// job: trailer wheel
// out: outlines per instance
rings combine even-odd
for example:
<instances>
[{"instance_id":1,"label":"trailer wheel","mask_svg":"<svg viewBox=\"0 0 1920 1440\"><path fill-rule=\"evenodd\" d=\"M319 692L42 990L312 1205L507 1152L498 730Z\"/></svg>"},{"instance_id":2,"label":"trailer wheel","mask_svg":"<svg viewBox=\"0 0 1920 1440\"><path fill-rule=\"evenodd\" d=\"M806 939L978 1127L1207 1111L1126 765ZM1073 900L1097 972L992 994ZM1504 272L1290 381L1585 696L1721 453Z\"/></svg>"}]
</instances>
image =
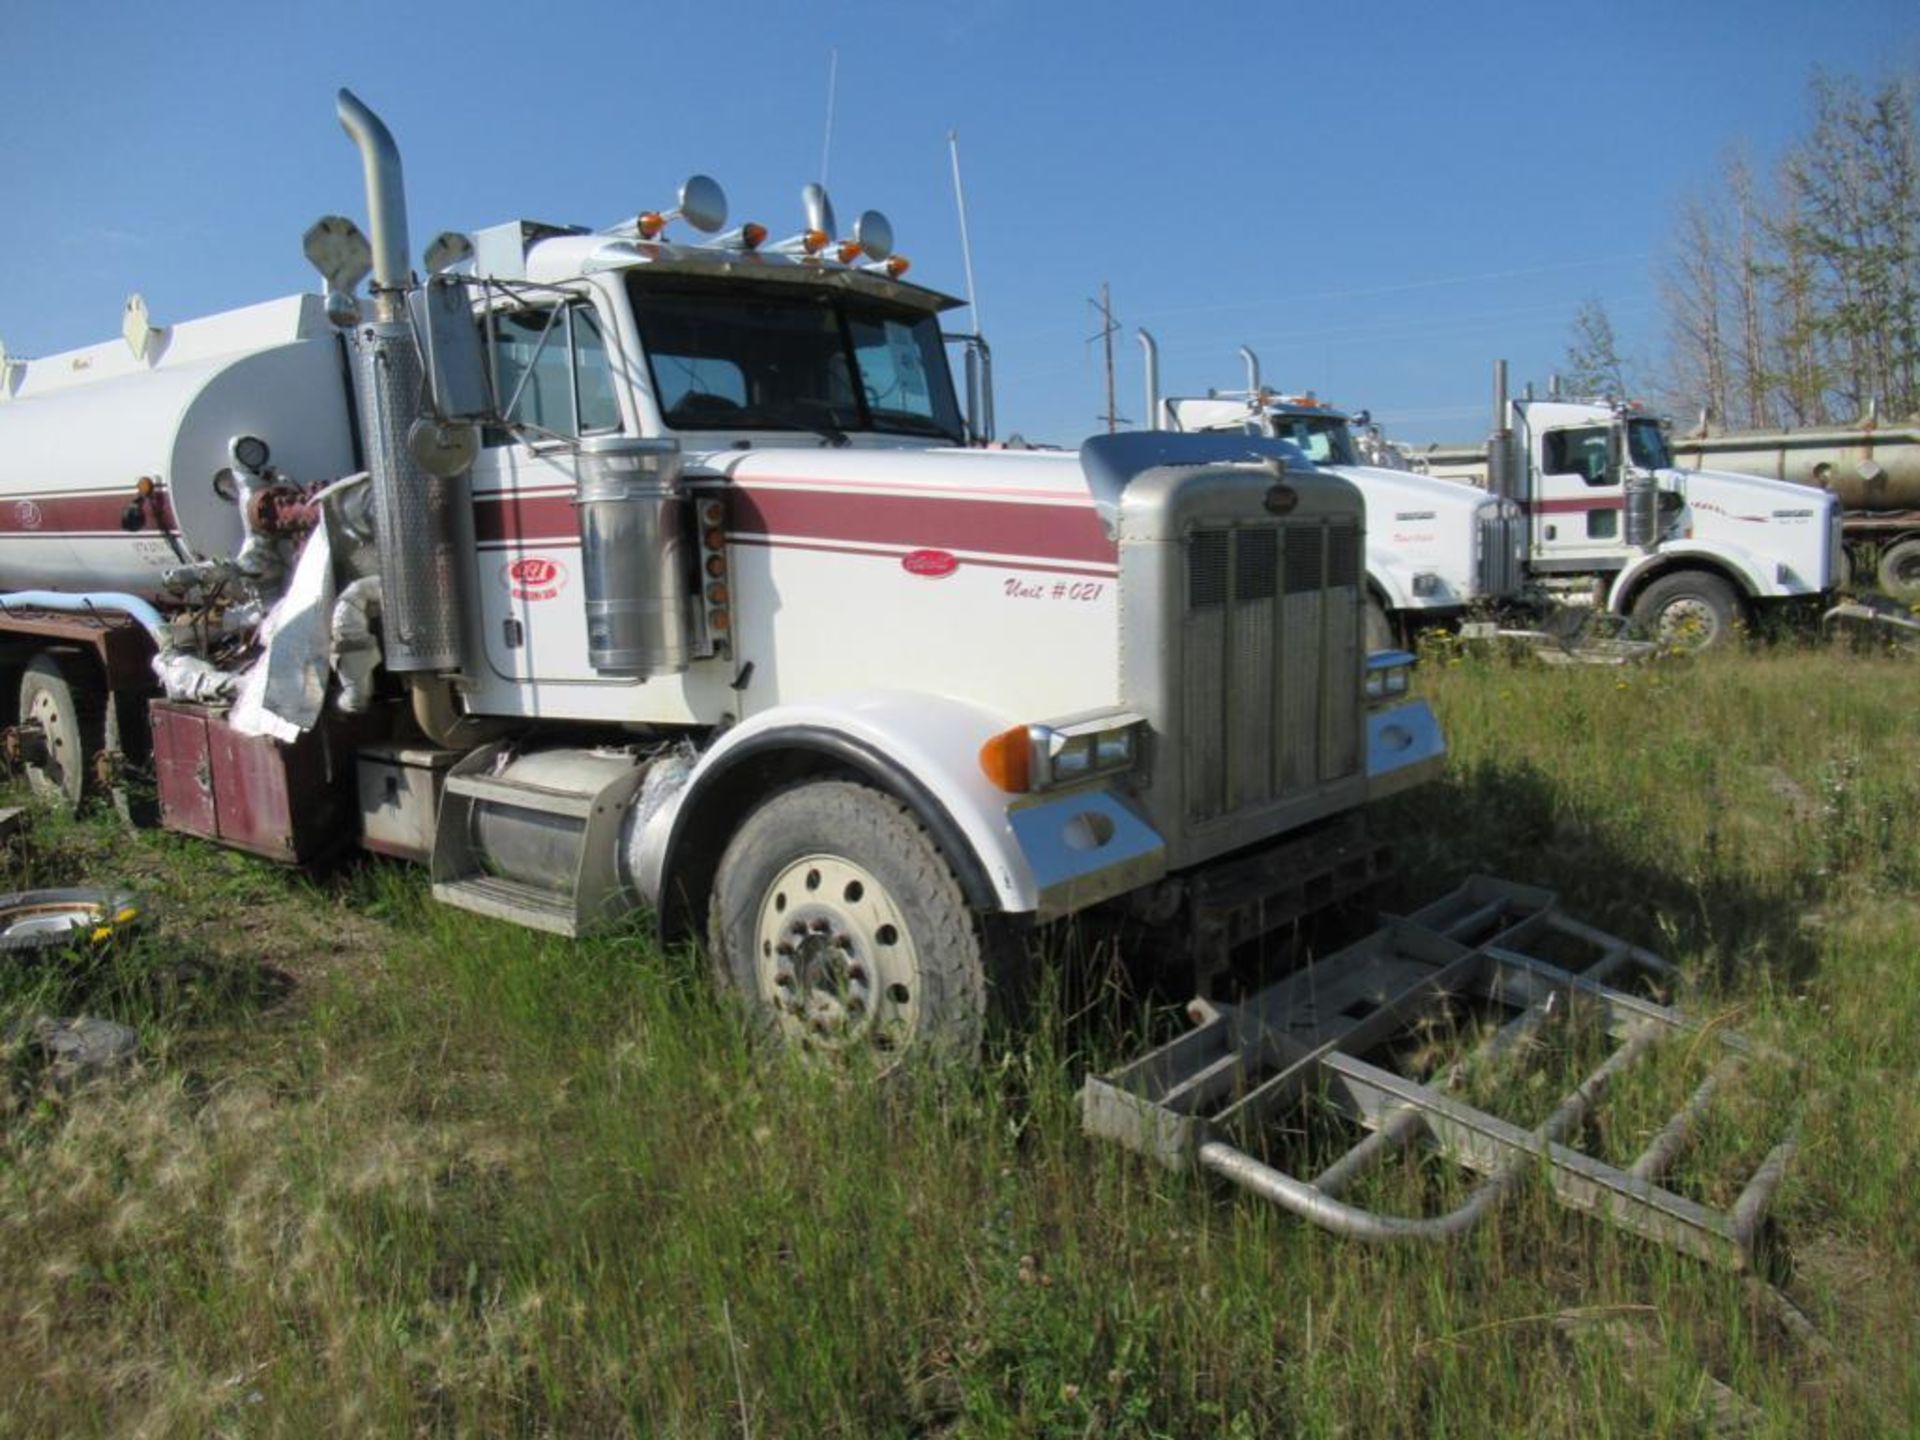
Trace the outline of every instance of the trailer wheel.
<instances>
[{"instance_id":1,"label":"trailer wheel","mask_svg":"<svg viewBox=\"0 0 1920 1440\"><path fill-rule=\"evenodd\" d=\"M74 665L53 653L41 653L31 660L22 675L19 697L19 722L39 726L40 738L23 767L33 794L69 809L77 808L83 796L89 759L103 743L102 697Z\"/></svg>"},{"instance_id":2,"label":"trailer wheel","mask_svg":"<svg viewBox=\"0 0 1920 1440\"><path fill-rule=\"evenodd\" d=\"M845 781L815 781L778 793L753 812L732 838L719 864L709 908L709 942L720 979L740 995L754 1031L824 1060L874 1053L884 1060L938 1056L966 1060L978 1055L985 1023L986 969L983 937L951 867L909 808L869 787Z\"/></svg>"},{"instance_id":3,"label":"trailer wheel","mask_svg":"<svg viewBox=\"0 0 1920 1440\"><path fill-rule=\"evenodd\" d=\"M1667 574L1652 581L1633 602L1632 619L1653 638L1679 649L1701 651L1721 647L1732 639L1743 612L1739 598L1731 586L1719 576L1703 571L1688 570Z\"/></svg>"},{"instance_id":4,"label":"trailer wheel","mask_svg":"<svg viewBox=\"0 0 1920 1440\"><path fill-rule=\"evenodd\" d=\"M1885 594L1910 605L1920 601L1920 537L1909 537L1895 543L1882 552L1878 564L1879 586Z\"/></svg>"}]
</instances>

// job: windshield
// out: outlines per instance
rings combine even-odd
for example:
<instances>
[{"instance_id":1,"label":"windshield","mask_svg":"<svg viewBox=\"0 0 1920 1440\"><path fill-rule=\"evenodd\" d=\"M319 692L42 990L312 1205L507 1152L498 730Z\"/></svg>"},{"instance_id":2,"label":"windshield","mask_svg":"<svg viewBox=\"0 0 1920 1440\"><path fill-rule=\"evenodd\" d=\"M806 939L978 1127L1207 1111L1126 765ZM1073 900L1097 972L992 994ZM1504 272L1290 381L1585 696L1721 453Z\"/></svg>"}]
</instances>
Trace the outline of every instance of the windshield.
<instances>
[{"instance_id":1,"label":"windshield","mask_svg":"<svg viewBox=\"0 0 1920 1440\"><path fill-rule=\"evenodd\" d=\"M1269 412L1273 437L1293 442L1317 465L1355 466L1359 464L1347 420L1334 415L1308 416Z\"/></svg>"},{"instance_id":2,"label":"windshield","mask_svg":"<svg viewBox=\"0 0 1920 1440\"><path fill-rule=\"evenodd\" d=\"M671 277L636 274L629 280L629 293L664 423L671 428L701 430L812 430L833 438L853 430L932 437L964 443L964 432L936 318L923 312L857 295L802 288L690 282Z\"/></svg>"},{"instance_id":3,"label":"windshield","mask_svg":"<svg viewBox=\"0 0 1920 1440\"><path fill-rule=\"evenodd\" d=\"M1673 463L1664 431L1658 421L1650 419L1635 419L1628 422L1628 441L1631 462L1638 468L1650 470L1673 468Z\"/></svg>"}]
</instances>

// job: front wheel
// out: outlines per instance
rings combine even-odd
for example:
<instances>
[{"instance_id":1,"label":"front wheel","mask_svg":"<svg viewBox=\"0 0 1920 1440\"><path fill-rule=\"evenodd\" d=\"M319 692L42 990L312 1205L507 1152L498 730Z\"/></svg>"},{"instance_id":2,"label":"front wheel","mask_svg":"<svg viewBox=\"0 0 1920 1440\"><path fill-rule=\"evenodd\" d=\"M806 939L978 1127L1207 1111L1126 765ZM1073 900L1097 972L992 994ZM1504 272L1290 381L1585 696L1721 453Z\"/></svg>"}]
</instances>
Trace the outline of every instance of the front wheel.
<instances>
[{"instance_id":1,"label":"front wheel","mask_svg":"<svg viewBox=\"0 0 1920 1440\"><path fill-rule=\"evenodd\" d=\"M889 1060L926 1054L971 1060L982 1044L986 1003L986 963L981 929L948 862L908 807L868 787L846 781L815 781L781 792L753 812L735 834L720 861L709 909L709 942L720 976L741 996L753 1028L791 1047L823 1059L846 1059L867 1051Z\"/></svg>"},{"instance_id":2,"label":"front wheel","mask_svg":"<svg viewBox=\"0 0 1920 1440\"><path fill-rule=\"evenodd\" d=\"M1699 571L1680 571L1659 577L1643 590L1632 607L1632 620L1654 639L1678 649L1700 651L1717 648L1730 642L1742 617L1741 603L1733 587L1717 575Z\"/></svg>"}]
</instances>

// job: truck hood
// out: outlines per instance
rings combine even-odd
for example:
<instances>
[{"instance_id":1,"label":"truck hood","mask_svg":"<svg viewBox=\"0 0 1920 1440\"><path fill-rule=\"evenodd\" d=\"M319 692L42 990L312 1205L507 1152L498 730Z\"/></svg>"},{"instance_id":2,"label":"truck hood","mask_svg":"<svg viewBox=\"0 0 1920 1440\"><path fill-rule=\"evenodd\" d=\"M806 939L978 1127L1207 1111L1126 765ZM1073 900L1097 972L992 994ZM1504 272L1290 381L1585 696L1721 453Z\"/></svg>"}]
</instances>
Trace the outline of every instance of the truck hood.
<instances>
[{"instance_id":1,"label":"truck hood","mask_svg":"<svg viewBox=\"0 0 1920 1440\"><path fill-rule=\"evenodd\" d=\"M1659 487L1683 496L1685 503L1677 518L1677 537L1746 553L1768 596L1824 592L1837 584L1839 560L1838 502L1832 495L1784 481L1722 472L1667 469L1657 472Z\"/></svg>"},{"instance_id":2,"label":"truck hood","mask_svg":"<svg viewBox=\"0 0 1920 1440\"><path fill-rule=\"evenodd\" d=\"M1448 512L1471 515L1493 498L1487 490L1463 482L1415 472L1363 466L1324 467L1357 486L1368 501L1370 527L1382 525L1409 511ZM1384 507L1392 507L1387 513L1377 513Z\"/></svg>"},{"instance_id":3,"label":"truck hood","mask_svg":"<svg viewBox=\"0 0 1920 1440\"><path fill-rule=\"evenodd\" d=\"M1736 525L1753 525L1777 522L1824 525L1839 502L1831 494L1787 481L1727 472L1673 468L1656 471L1660 487L1684 495L1691 509L1724 517Z\"/></svg>"},{"instance_id":4,"label":"truck hood","mask_svg":"<svg viewBox=\"0 0 1920 1440\"><path fill-rule=\"evenodd\" d=\"M688 452L688 472L722 473L739 482L770 485L786 483L880 493L895 492L976 493L988 498L1091 505L1091 497L1077 453L1069 451L994 451L974 449L780 448Z\"/></svg>"}]
</instances>

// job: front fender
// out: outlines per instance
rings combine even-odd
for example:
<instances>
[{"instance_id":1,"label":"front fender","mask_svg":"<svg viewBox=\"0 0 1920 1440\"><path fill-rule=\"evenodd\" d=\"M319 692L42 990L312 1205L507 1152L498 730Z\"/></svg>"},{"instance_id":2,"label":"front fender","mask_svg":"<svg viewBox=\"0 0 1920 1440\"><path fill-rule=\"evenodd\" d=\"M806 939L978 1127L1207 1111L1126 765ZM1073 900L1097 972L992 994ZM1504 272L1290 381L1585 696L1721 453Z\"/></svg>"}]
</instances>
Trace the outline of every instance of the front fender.
<instances>
[{"instance_id":1,"label":"front fender","mask_svg":"<svg viewBox=\"0 0 1920 1440\"><path fill-rule=\"evenodd\" d=\"M1390 613L1410 609L1421 603L1415 600L1409 588L1389 565L1389 557L1369 546L1366 561L1366 579L1369 588L1380 593Z\"/></svg>"},{"instance_id":2,"label":"front fender","mask_svg":"<svg viewBox=\"0 0 1920 1440\"><path fill-rule=\"evenodd\" d=\"M1627 614L1626 598L1632 595L1649 575L1677 569L1710 568L1728 571L1749 598L1778 592L1770 573L1756 556L1742 548L1718 544L1710 545L1695 541L1664 542L1655 553L1637 558L1617 575L1608 595L1608 608L1618 614Z\"/></svg>"},{"instance_id":3,"label":"front fender","mask_svg":"<svg viewBox=\"0 0 1920 1440\"><path fill-rule=\"evenodd\" d=\"M677 880L705 798L723 793L728 776L758 758L801 751L866 774L913 806L955 866L971 903L1015 914L1059 915L1119 888L1130 889L1165 873L1161 839L1118 794L1098 788L1012 803L979 769L981 743L1019 721L969 703L921 693L867 690L765 711L728 731L700 757L677 790L644 820L629 849L629 872L635 888L651 903ZM1108 838L1084 855L1039 843L1041 814L1063 804L1062 825L1093 810L1105 818L1097 828Z\"/></svg>"}]
</instances>

